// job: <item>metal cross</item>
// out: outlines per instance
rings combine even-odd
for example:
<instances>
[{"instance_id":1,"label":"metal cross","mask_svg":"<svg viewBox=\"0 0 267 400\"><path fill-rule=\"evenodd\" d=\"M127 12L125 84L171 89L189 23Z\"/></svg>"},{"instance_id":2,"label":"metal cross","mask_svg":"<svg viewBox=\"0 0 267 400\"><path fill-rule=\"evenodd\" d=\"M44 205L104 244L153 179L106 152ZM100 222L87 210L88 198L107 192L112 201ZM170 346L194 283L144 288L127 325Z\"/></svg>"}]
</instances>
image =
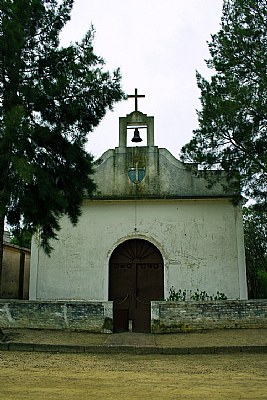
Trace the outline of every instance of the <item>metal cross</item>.
<instances>
[{"instance_id":1,"label":"metal cross","mask_svg":"<svg viewBox=\"0 0 267 400\"><path fill-rule=\"evenodd\" d=\"M146 96L144 95L138 95L138 91L136 87L135 90L135 94L133 95L128 95L127 98L135 98L135 111L138 111L138 98L143 98Z\"/></svg>"}]
</instances>

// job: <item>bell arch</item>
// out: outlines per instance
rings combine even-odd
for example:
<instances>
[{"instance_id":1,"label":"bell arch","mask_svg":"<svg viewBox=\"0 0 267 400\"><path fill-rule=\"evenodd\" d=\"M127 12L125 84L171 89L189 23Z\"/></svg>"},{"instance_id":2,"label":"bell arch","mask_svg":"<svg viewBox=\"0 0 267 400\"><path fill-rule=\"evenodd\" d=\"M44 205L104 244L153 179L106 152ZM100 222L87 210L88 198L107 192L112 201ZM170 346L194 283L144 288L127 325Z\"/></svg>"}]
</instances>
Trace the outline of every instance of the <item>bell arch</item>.
<instances>
[{"instance_id":1,"label":"bell arch","mask_svg":"<svg viewBox=\"0 0 267 400\"><path fill-rule=\"evenodd\" d=\"M153 300L163 300L164 294L164 264L162 255L158 248L150 242L144 239L139 239L135 238L124 241L115 248L110 257L109 264L109 300L113 302L113 312L114 332L128 331L131 324L133 332L150 332L150 302Z\"/></svg>"},{"instance_id":2,"label":"bell arch","mask_svg":"<svg viewBox=\"0 0 267 400\"><path fill-rule=\"evenodd\" d=\"M134 127L135 128L146 128L147 136L147 147L154 147L154 117L147 115L141 112L136 110L129 114L125 117L120 117L119 122L119 148L123 148L127 147L127 129Z\"/></svg>"}]
</instances>

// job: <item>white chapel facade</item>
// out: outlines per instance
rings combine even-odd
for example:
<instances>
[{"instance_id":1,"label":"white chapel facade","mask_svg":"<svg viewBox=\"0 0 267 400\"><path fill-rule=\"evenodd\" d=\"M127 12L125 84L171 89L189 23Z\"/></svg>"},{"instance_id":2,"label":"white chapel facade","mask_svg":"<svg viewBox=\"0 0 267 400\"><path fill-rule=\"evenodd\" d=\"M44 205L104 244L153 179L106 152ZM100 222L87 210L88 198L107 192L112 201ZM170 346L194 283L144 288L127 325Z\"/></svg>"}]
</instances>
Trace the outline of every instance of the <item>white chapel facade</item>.
<instances>
[{"instance_id":1,"label":"white chapel facade","mask_svg":"<svg viewBox=\"0 0 267 400\"><path fill-rule=\"evenodd\" d=\"M91 199L85 198L83 203L82 214L77 225L73 226L66 217L62 218L58 240L52 243L53 251L51 257L46 256L38 244L38 240L33 240L31 264L30 287L30 300L111 300L118 311L118 318L138 321L136 315L147 314L147 306L151 300L162 300L168 297L170 287L194 291L198 289L214 295L218 291L223 292L230 299L247 299L247 291L243 233L241 205L233 202L238 194L239 188L226 190L223 178L210 188L201 170L196 174L197 166L189 167L178 160L166 149L158 148L154 143L154 118L137 110L137 90L135 111L121 118L119 122L119 146L106 151L95 163L94 180L98 188ZM134 146L143 134L147 136L147 146ZM134 141L132 146L127 146L127 135L134 133Z\"/></svg>"}]
</instances>

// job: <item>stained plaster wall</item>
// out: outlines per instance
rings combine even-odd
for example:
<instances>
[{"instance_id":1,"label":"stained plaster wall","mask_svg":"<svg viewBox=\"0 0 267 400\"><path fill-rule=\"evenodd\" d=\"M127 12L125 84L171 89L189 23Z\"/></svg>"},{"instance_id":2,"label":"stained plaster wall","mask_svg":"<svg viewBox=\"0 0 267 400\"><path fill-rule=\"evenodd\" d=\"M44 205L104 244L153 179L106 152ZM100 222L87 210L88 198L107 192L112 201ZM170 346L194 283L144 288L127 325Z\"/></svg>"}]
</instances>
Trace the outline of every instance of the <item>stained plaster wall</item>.
<instances>
[{"instance_id":1,"label":"stained plaster wall","mask_svg":"<svg viewBox=\"0 0 267 400\"><path fill-rule=\"evenodd\" d=\"M225 191L224 185L227 185L222 171L220 171L220 179L208 189L207 187L208 183L204 176L203 171L198 171L198 175L194 174L197 166L190 168L178 160L167 150L154 146L152 147L135 147L117 148L109 150L102 155L95 163L95 172L93 178L97 186L97 191L94 197L97 199L111 199L148 198L184 198L207 197L221 197L234 196L238 194L239 190L238 186ZM143 180L137 184L133 184L128 177L128 171L130 167L134 168L136 165L138 161L138 167L144 167L145 171L145 176Z\"/></svg>"},{"instance_id":2,"label":"stained plaster wall","mask_svg":"<svg viewBox=\"0 0 267 400\"><path fill-rule=\"evenodd\" d=\"M108 300L108 277L109 259L113 250L123 241L132 238L143 238L155 244L161 252L164 260L165 298L167 297L170 287L193 290L200 289L212 294L218 290L225 293L229 299L247 299L242 223L240 208L233 205L230 199L195 199L106 201L102 200L85 200L82 217L76 227L72 226L66 218L62 219L59 240L52 243L54 250L51 258L47 257L37 245L32 246L30 299L47 299Z\"/></svg>"}]
</instances>

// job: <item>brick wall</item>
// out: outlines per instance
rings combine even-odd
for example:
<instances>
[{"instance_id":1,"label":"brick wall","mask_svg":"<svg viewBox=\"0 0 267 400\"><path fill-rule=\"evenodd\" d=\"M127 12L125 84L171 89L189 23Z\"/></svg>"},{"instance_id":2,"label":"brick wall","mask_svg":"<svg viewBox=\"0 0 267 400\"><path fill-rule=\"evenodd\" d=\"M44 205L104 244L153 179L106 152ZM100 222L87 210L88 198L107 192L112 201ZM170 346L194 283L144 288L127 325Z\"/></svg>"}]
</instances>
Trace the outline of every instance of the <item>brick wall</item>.
<instances>
[{"instance_id":1,"label":"brick wall","mask_svg":"<svg viewBox=\"0 0 267 400\"><path fill-rule=\"evenodd\" d=\"M100 333L111 333L113 320L112 302L90 301L91 302L73 301L32 301L0 300L0 328L22 328L45 329L51 329L62 330L66 329L78 331L84 331Z\"/></svg>"},{"instance_id":2,"label":"brick wall","mask_svg":"<svg viewBox=\"0 0 267 400\"><path fill-rule=\"evenodd\" d=\"M180 302L152 302L151 319L151 331L154 333L179 332L185 332L209 329L240 328L267 328L267 300L238 300L236 301L214 301L196 302L192 301Z\"/></svg>"}]
</instances>

